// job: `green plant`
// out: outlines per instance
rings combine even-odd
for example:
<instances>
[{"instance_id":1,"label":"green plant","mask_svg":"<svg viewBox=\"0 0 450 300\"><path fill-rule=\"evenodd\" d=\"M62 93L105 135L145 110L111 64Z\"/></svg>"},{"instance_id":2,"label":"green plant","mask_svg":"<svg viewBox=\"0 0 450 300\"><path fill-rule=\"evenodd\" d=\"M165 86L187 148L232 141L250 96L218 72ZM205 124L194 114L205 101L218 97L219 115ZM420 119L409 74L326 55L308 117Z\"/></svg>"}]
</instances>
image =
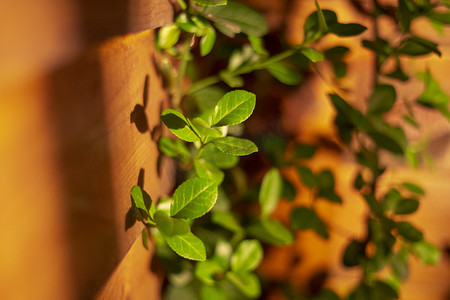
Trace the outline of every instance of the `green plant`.
<instances>
[{"instance_id":1,"label":"green plant","mask_svg":"<svg viewBox=\"0 0 450 300\"><path fill-rule=\"evenodd\" d=\"M336 193L333 172L327 169L314 174L302 161L314 157L316 146L296 144L290 152L286 141L277 135L265 140L260 147L274 165L263 176L260 187L248 188L246 176L239 164L239 158L259 150L252 141L242 138L242 124L253 112L256 102L255 94L241 90L227 92L212 86L222 81L232 88L244 86L242 75L264 69L285 85L298 85L302 79L302 74L314 70L314 64L325 59L332 63L336 77L346 76L345 55L352 50L340 45L322 52L314 48L315 43L329 34L344 37L358 35L367 28L357 23L339 24L336 12L321 9L316 0L316 10L304 21L304 42L272 55L265 49L263 37L269 30L261 14L239 2L220 0L194 0L188 3L178 0L180 9L174 23L159 29L155 45L161 50L161 69L165 76L173 107L162 112L161 120L178 139L163 137L158 141L161 152L179 161L179 171L186 180L178 186L171 197L158 200L156 207L149 195L138 186L132 188L131 195L140 220L147 226L143 234L145 243L150 235L156 243L156 254L164 265L170 281L167 296L171 300L183 295L183 299L236 299L259 298L262 284L254 272L263 257L262 244L283 245L294 242L294 231L311 229L324 238L328 238L328 227L315 210L314 204L318 198L341 204L342 198ZM358 163L361 171L353 182L370 210L366 223L367 233L364 239L352 239L343 253L343 264L348 267L358 267L363 271L360 282L350 294L347 299L397 299L400 282L408 276L408 257L416 254L424 263L436 263L440 257L438 249L425 241L421 232L400 216L410 214L418 209L423 190L417 185L407 182L399 187L393 187L384 195L379 195L378 182L388 166L379 162L382 151L404 157L415 167L423 153L409 143L402 127L392 125L384 119L396 102L396 90L385 78L406 81L410 78L402 69L402 58L419 56L433 53L441 55L437 44L413 34L409 25L417 18L426 16L438 27L450 23L450 14L439 10L450 5L446 2L400 0L398 7L384 6L375 1L373 11L367 11L373 18L375 39L362 41L363 46L373 51L376 58L374 87L365 112L358 110L338 93L329 94L329 98L336 110L335 124L342 142ZM245 43L232 49L226 68L200 80L191 63L196 55L193 45L198 42L199 56L207 56L214 48L218 31L230 38L245 36ZM291 210L289 227L270 217L280 198L294 199L296 190L282 175L282 168L295 168L304 184L314 191L312 206L298 206ZM418 126L411 109L415 105L422 105L439 111L449 119L448 98L429 72L419 74L426 87L415 103L405 103L407 110L404 119L414 126ZM397 21L402 38L394 42L382 39L376 29L379 16L387 16ZM324 289L315 299L340 299L337 293ZM389 278L378 277L378 272L388 265L392 271ZM395 61L395 71L386 72L384 66L387 60ZM292 299L305 299L288 288L285 296ZM185 89L186 74L192 83ZM255 210L254 199L258 199L259 210Z\"/></svg>"}]
</instances>

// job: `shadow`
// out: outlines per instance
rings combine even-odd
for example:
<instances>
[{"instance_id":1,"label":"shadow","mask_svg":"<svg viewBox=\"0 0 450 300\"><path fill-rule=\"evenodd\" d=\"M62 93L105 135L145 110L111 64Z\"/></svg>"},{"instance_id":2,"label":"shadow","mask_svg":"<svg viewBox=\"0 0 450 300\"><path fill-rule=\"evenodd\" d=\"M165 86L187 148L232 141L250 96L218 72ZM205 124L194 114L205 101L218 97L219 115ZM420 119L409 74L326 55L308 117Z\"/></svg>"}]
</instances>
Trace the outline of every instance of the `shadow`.
<instances>
[{"instance_id":1,"label":"shadow","mask_svg":"<svg viewBox=\"0 0 450 300\"><path fill-rule=\"evenodd\" d=\"M133 227L136 222L138 221L142 221L147 217L143 215L139 208L138 209L130 194L130 198L131 206L125 217L125 229L126 231L132 227ZM144 189L144 183L145 171L142 167L139 172L137 184L143 191ZM144 199L146 207L149 208L151 199L149 195L146 192L144 195Z\"/></svg>"},{"instance_id":2,"label":"shadow","mask_svg":"<svg viewBox=\"0 0 450 300\"><path fill-rule=\"evenodd\" d=\"M146 75L145 79L143 95L143 105L137 104L135 106L133 111L131 112L130 117L130 123L134 123L137 129L140 133L145 133L150 130L149 129L148 118L145 111L147 105L148 99L149 77L150 76Z\"/></svg>"},{"instance_id":3,"label":"shadow","mask_svg":"<svg viewBox=\"0 0 450 300\"><path fill-rule=\"evenodd\" d=\"M100 60L97 53L89 52L49 76L48 80L50 93L47 107L49 122L53 131L57 167L59 171L59 183L61 187L61 202L66 223L66 239L68 240L69 264L74 294L73 299L92 299L112 273L120 259L116 225L111 161L105 112L104 85L102 78Z\"/></svg>"}]
</instances>

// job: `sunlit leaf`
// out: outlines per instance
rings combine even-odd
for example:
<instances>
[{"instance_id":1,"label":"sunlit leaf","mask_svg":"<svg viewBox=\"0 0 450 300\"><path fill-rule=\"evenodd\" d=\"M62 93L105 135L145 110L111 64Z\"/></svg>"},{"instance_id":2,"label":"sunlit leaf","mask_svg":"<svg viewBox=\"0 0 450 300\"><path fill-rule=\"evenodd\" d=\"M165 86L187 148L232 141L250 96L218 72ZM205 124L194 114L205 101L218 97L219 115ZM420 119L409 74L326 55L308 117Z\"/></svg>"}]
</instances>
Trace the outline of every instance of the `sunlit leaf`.
<instances>
[{"instance_id":1,"label":"sunlit leaf","mask_svg":"<svg viewBox=\"0 0 450 300\"><path fill-rule=\"evenodd\" d=\"M236 90L227 93L220 99L215 107L214 114L212 118L212 126L222 126L233 125L238 124L246 120L252 113L255 107L256 101L256 96L252 93L242 90Z\"/></svg>"},{"instance_id":2,"label":"sunlit leaf","mask_svg":"<svg viewBox=\"0 0 450 300\"><path fill-rule=\"evenodd\" d=\"M228 136L212 140L211 143L224 153L237 156L241 156L248 155L252 153L257 152L258 150L257 146L252 142L250 140L244 139Z\"/></svg>"},{"instance_id":3,"label":"sunlit leaf","mask_svg":"<svg viewBox=\"0 0 450 300\"><path fill-rule=\"evenodd\" d=\"M281 195L283 187L283 181L280 173L278 169L273 168L267 172L263 179L259 195L259 201L261 206L262 216L264 217L269 215L275 208Z\"/></svg>"}]
</instances>

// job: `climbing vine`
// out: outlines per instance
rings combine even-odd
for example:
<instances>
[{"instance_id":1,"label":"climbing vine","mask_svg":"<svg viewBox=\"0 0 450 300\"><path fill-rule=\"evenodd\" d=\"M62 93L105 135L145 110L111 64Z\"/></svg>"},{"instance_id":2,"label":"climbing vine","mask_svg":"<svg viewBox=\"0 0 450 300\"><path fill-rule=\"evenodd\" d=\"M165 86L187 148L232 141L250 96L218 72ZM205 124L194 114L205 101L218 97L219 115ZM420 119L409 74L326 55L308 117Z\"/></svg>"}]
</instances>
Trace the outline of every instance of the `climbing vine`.
<instances>
[{"instance_id":1,"label":"climbing vine","mask_svg":"<svg viewBox=\"0 0 450 300\"><path fill-rule=\"evenodd\" d=\"M356 239L349 236L342 260L345 267L362 269L360 281L347 295L339 295L327 288L314 295L301 295L291 287L283 287L286 299L397 299L404 279L408 276L408 259L415 255L425 263L436 263L439 259L439 249L424 240L423 233L403 217L417 211L424 190L410 181L392 187L384 194L379 193L379 181L389 167L379 159L385 153L403 158L416 168L426 154L408 141L403 127L390 124L385 117L397 102L396 88L389 82L410 80L410 76L416 76L423 81L425 89L415 102L405 102L406 112L403 118L411 126L420 126L413 113L413 107L422 106L439 111L445 118L450 118L448 107L449 98L441 89L429 70L419 74L408 74L403 71L404 58L417 58L430 54L441 55L438 44L412 32L411 25L417 18L427 17L438 30L450 23L449 1L413 0L398 0L398 7L384 6L375 0L371 8L363 11L372 18L373 29L355 23L340 23L335 11L322 9L316 0L316 9L303 23L304 38L301 44L286 47L277 53L270 53L264 46L265 36L270 30L261 14L241 2L222 0L178 0L175 22L160 29L156 36L156 46L160 51L161 70L173 107L163 111L160 118L172 134L158 140L160 152L177 160L179 183L172 194L155 202L140 186L131 188L133 204L145 226L143 237L146 246L149 238L154 242L158 261L163 265L167 276L166 299L245 299L261 297L268 282L258 277L255 271L263 258L265 245L278 246L292 244L297 230L312 230L326 240L329 236L329 226L315 209L315 201L327 201L338 204L346 201L336 192L333 172L329 168L314 173L304 162L314 157L317 146L297 143L291 144L281 136L272 136L259 144L246 138L245 122L252 114L258 102L258 91L250 92L238 88L245 86L245 74L264 71L283 84L295 86L301 84L304 74L317 72L316 63L326 60L331 64L337 78L346 77L346 56L353 50L339 45L321 52L315 48L318 42L329 34L344 38L374 30L374 39L362 41L362 46L372 51L376 61L373 88L364 111L357 108L340 92L331 92L328 97L336 112L335 123L340 141L360 167L353 185L369 209L365 224L365 237ZM295 169L302 183L312 191L313 197L310 205L296 205L290 213L288 225L272 217L280 198L292 201L296 196L296 188L283 175L283 169ZM272 166L265 171L258 186L249 186L245 169L239 163L241 158L259 150L271 160ZM225 51L228 63L210 76L202 77L201 66L195 63L203 56L221 56ZM395 20L400 38L390 41L382 39L376 26L382 16ZM218 38L231 45L226 51L217 48ZM388 72L385 64L394 61L395 67ZM380 270L390 269L389 275L379 276Z\"/></svg>"}]
</instances>

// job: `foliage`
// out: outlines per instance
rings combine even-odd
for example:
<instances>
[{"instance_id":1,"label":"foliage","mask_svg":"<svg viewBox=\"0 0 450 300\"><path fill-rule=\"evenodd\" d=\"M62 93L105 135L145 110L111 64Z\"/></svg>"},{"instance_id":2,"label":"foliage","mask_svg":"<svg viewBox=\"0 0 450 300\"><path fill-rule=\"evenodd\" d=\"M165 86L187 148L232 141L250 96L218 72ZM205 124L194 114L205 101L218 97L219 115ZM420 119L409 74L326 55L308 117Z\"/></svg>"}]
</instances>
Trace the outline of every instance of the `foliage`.
<instances>
[{"instance_id":1,"label":"foliage","mask_svg":"<svg viewBox=\"0 0 450 300\"><path fill-rule=\"evenodd\" d=\"M243 87L245 74L263 70L285 85L298 85L306 72L311 72L315 64L323 60L330 62L338 79L346 75L345 56L352 50L341 45L322 51L315 49L316 42L331 34L341 37L357 36L367 28L357 23L340 23L334 11L322 9L316 0L316 10L304 21L304 42L272 55L264 46L264 36L269 30L264 18L256 11L242 3L229 0L178 0L179 9L175 22L160 29L155 42L162 55L162 69L165 73L173 107L162 112L161 120L176 138L160 137L159 148L162 153L177 160L186 180L178 185L170 198L161 199L155 204L147 193L138 186L132 188L133 207L139 211L139 218L149 230L143 232L144 239L151 233L156 244L156 253L166 266L169 280L167 299L176 299L180 290L187 299L238 299L259 298L265 283L254 273L263 257L263 244L278 246L293 243L297 230L312 230L327 240L329 228L316 209L314 203L319 200L339 204L344 201L335 190L335 179L331 170L312 171L305 162L316 154L316 146L296 143L289 152L287 141L279 136L268 138L259 146L273 164L262 177L260 187L251 188L239 162L240 157L259 151L255 143L241 136L243 123L252 115L256 104L256 94L242 90L225 91L213 85L223 82L230 88ZM342 143L352 154L361 169L354 181L354 188L359 191L369 210L366 223L367 233L364 238L350 239L341 259L345 267L362 269L361 280L345 299L397 299L399 286L394 284L408 277L408 259L412 254L426 263L436 263L439 259L439 249L425 241L422 232L402 216L414 213L419 207L423 189L409 181L393 187L382 196L378 190L378 181L388 166L381 164L380 156L384 151L417 163L418 155L409 144L403 128L389 123L384 116L393 109L398 97L395 88L385 79L407 81L411 77L402 70L402 59L432 54L441 55L437 44L411 32L411 25L418 17L426 17L437 27L450 24L450 13L442 11L441 6L448 7L448 2L400 0L397 8L383 7L375 0L372 15L375 29L379 17L393 17L403 35L401 40L393 42L382 39L375 30L374 40L363 40L362 46L372 51L376 59L376 72L373 90L367 102L367 110L362 112L336 92L328 95L336 111L335 124ZM229 39L245 39L245 44L231 50L226 68L211 76L197 79L198 74L188 70L195 55L202 57L214 51L219 32ZM405 120L418 127L410 106L418 105L437 110L449 119L448 97L428 70L417 75L425 84L425 89L415 103L409 103ZM295 186L282 176L284 168L295 168L303 184L311 190L314 198L310 206L296 206L291 210L289 225L271 217L281 197L292 201L296 195ZM312 299L341 299L336 293L325 289ZM389 58L395 62L395 72L385 72L384 65ZM390 279L379 277L378 272L387 266L391 270ZM288 299L305 299L291 292L285 292ZM186 89L183 83L188 74L192 83ZM174 253L189 260L182 262ZM195 49L193 41L198 41L198 53Z\"/></svg>"}]
</instances>

